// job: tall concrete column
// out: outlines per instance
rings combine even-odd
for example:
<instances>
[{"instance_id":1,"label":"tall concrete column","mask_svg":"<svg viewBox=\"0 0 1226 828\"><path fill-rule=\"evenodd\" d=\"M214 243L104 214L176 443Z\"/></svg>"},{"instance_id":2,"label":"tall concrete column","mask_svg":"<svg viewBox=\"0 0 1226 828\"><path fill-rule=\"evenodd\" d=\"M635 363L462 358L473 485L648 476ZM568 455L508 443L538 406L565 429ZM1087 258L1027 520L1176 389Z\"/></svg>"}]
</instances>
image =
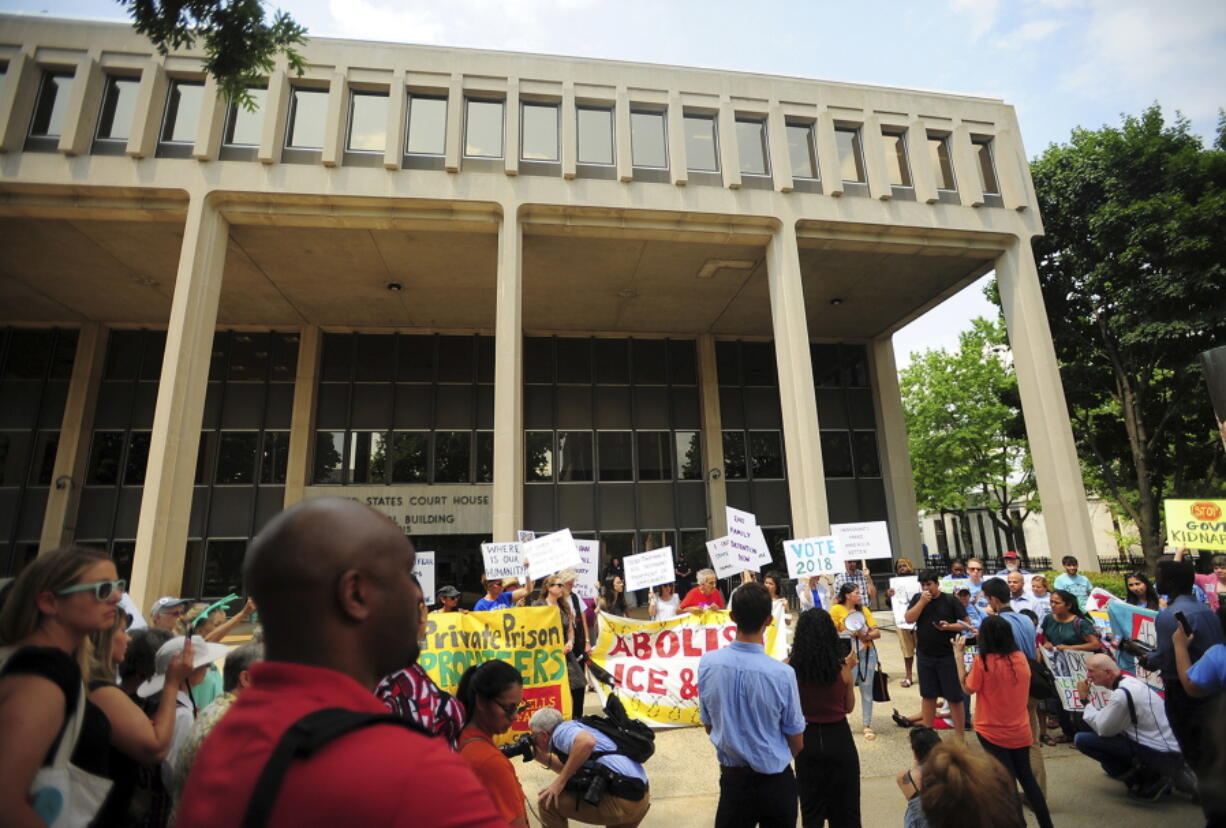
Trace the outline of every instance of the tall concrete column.
<instances>
[{"instance_id":1,"label":"tall concrete column","mask_svg":"<svg viewBox=\"0 0 1226 828\"><path fill-rule=\"evenodd\" d=\"M506 205L499 234L496 295L495 395L494 404L494 477L492 497L494 541L514 541L523 523L523 459L522 374L523 339L522 322L522 232L516 205Z\"/></svg>"},{"instance_id":2,"label":"tall concrete column","mask_svg":"<svg viewBox=\"0 0 1226 828\"><path fill-rule=\"evenodd\" d=\"M52 481L45 510L39 553L44 554L74 541L77 510L86 471L97 394L103 372L106 348L106 328L99 323L90 323L80 329L60 430Z\"/></svg>"},{"instance_id":3,"label":"tall concrete column","mask_svg":"<svg viewBox=\"0 0 1226 828\"><path fill-rule=\"evenodd\" d=\"M703 334L697 340L703 452L703 470L706 480L709 537L713 539L727 534L726 518L727 495L722 442L722 419L720 407L718 373L714 338L709 334Z\"/></svg>"},{"instance_id":4,"label":"tall concrete column","mask_svg":"<svg viewBox=\"0 0 1226 828\"><path fill-rule=\"evenodd\" d=\"M316 404L317 380L322 334L318 326L305 326L301 330L294 391L287 465L284 504L286 508L301 501L304 496L304 488L310 481L310 462L313 446L314 420Z\"/></svg>"},{"instance_id":5,"label":"tall concrete column","mask_svg":"<svg viewBox=\"0 0 1226 828\"><path fill-rule=\"evenodd\" d=\"M795 537L825 535L830 527L807 323L796 232L793 222L785 220L772 237L767 249L766 261L779 385L793 531Z\"/></svg>"},{"instance_id":6,"label":"tall concrete column","mask_svg":"<svg viewBox=\"0 0 1226 828\"><path fill-rule=\"evenodd\" d=\"M878 445L885 491L891 544L896 557L909 557L918 568L922 568L922 539L920 534L912 469L909 455L908 436L902 404L892 340L887 337L872 341L870 348L870 361L873 377L875 414L878 426Z\"/></svg>"},{"instance_id":7,"label":"tall concrete column","mask_svg":"<svg viewBox=\"0 0 1226 828\"><path fill-rule=\"evenodd\" d=\"M169 321L138 525L130 591L135 602L144 610L159 596L180 594L197 456L228 236L228 224L205 195L193 195L189 203Z\"/></svg>"},{"instance_id":8,"label":"tall concrete column","mask_svg":"<svg viewBox=\"0 0 1226 828\"><path fill-rule=\"evenodd\" d=\"M1018 382L1023 414L1042 507L1049 548L1054 560L1068 554L1077 555L1084 569L1097 570L1099 563L1090 523L1082 477L1031 245L1028 240L1017 240L996 260L996 273Z\"/></svg>"}]
</instances>

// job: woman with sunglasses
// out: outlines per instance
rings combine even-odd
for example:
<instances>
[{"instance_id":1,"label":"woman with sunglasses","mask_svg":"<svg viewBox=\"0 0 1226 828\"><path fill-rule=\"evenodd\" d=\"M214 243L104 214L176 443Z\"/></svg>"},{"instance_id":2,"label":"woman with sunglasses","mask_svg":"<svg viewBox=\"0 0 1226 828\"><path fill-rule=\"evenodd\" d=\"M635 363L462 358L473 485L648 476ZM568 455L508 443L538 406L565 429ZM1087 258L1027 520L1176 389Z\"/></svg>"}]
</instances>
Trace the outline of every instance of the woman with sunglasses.
<instances>
[{"instance_id":1,"label":"woman with sunglasses","mask_svg":"<svg viewBox=\"0 0 1226 828\"><path fill-rule=\"evenodd\" d=\"M511 761L494 745L493 738L507 731L524 711L522 677L516 669L506 662L493 660L470 668L462 675L456 694L465 707L467 716L460 740L459 753L471 766L475 775L488 791L498 811L512 828L528 828L524 796Z\"/></svg>"},{"instance_id":2,"label":"woman with sunglasses","mask_svg":"<svg viewBox=\"0 0 1226 828\"><path fill-rule=\"evenodd\" d=\"M167 757L175 729L177 688L193 671L192 652L189 645L171 662L156 711L151 718L117 683L117 666L124 660L130 639L127 630L129 616L121 609L112 628L89 634L91 645L87 677L88 699L105 714L111 726L110 771L115 783L95 821L94 826L121 826L131 824L128 809L137 784L139 765L155 765Z\"/></svg>"},{"instance_id":3,"label":"woman with sunglasses","mask_svg":"<svg viewBox=\"0 0 1226 828\"><path fill-rule=\"evenodd\" d=\"M0 812L7 824L34 825L50 823L56 815L35 809L28 792L39 769L52 763L61 735L78 731L70 762L85 772L109 779L109 747L112 729L104 713L87 700L81 705L86 657L86 637L92 633L114 627L117 615L117 604L125 585L110 558L94 550L67 548L38 557L23 570L14 583L0 617L0 662L0 802ZM72 721L80 710L81 722Z\"/></svg>"},{"instance_id":4,"label":"woman with sunglasses","mask_svg":"<svg viewBox=\"0 0 1226 828\"><path fill-rule=\"evenodd\" d=\"M576 620L573 616L572 608L566 597L566 582L564 573L556 573L543 579L541 597L533 602L533 606L544 606L555 607L558 612L558 621L562 639L565 643L564 650L567 665L568 685L572 691L572 700L577 689L587 685L582 664L574 654ZM572 703L572 718L579 718L582 714L582 709L575 709ZM583 623L581 618L577 623Z\"/></svg>"}]
</instances>

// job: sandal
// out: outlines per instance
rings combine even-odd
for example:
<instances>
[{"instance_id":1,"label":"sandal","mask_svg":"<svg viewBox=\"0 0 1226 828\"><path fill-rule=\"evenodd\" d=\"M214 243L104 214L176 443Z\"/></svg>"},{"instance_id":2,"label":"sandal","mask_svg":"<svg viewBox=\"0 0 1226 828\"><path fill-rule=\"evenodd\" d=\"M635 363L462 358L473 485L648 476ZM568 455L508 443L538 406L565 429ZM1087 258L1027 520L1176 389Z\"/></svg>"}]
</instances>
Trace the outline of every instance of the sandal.
<instances>
[{"instance_id":1,"label":"sandal","mask_svg":"<svg viewBox=\"0 0 1226 828\"><path fill-rule=\"evenodd\" d=\"M863 735L866 740L875 740L877 737L875 733L870 726L866 726L863 730Z\"/></svg>"},{"instance_id":2,"label":"sandal","mask_svg":"<svg viewBox=\"0 0 1226 828\"><path fill-rule=\"evenodd\" d=\"M900 681L899 687L904 688L910 688L913 684L912 680L908 678L905 678Z\"/></svg>"},{"instance_id":3,"label":"sandal","mask_svg":"<svg viewBox=\"0 0 1226 828\"><path fill-rule=\"evenodd\" d=\"M893 709L892 718L898 727L903 728L910 728L913 726L909 719L898 712L897 709Z\"/></svg>"}]
</instances>

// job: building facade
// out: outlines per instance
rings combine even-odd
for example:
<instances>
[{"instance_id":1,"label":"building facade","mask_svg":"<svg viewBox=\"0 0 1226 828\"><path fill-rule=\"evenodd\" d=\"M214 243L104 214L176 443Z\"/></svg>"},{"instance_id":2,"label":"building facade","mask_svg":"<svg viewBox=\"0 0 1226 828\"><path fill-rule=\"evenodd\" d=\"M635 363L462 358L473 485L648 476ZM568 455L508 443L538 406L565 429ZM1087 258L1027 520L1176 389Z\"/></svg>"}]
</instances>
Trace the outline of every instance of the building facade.
<instances>
[{"instance_id":1,"label":"building facade","mask_svg":"<svg viewBox=\"0 0 1226 828\"><path fill-rule=\"evenodd\" d=\"M888 520L896 551L920 549L891 333L993 268L1000 283L1051 548L1092 548L1085 499L1029 242L1042 228L1013 109L997 100L777 77L583 59L321 39L306 45L304 75L279 70L252 89L254 111L226 103L193 52L159 56L127 26L0 15L0 567L10 575L37 553L71 541L109 548L142 605L162 594L219 595L236 588L246 541L283 506L326 493L357 497L397 518L423 549L437 550L440 582L476 583L480 541L561 528L603 540L606 557L670 544L701 565L705 540L723 535L726 504L754 511L772 541L825 534L831 521Z\"/></svg>"}]
</instances>

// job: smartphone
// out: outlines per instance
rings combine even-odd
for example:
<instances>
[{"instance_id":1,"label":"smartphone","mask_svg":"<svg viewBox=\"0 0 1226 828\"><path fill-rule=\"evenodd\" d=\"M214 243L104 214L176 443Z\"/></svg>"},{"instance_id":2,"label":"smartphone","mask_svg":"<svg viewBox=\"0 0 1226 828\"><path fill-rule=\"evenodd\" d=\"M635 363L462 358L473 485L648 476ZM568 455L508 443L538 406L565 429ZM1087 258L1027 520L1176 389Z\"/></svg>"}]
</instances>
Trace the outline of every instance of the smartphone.
<instances>
[{"instance_id":1,"label":"smartphone","mask_svg":"<svg viewBox=\"0 0 1226 828\"><path fill-rule=\"evenodd\" d=\"M1193 632L1190 624L1185 615L1182 611L1178 611L1173 614L1187 636L1192 636Z\"/></svg>"}]
</instances>

